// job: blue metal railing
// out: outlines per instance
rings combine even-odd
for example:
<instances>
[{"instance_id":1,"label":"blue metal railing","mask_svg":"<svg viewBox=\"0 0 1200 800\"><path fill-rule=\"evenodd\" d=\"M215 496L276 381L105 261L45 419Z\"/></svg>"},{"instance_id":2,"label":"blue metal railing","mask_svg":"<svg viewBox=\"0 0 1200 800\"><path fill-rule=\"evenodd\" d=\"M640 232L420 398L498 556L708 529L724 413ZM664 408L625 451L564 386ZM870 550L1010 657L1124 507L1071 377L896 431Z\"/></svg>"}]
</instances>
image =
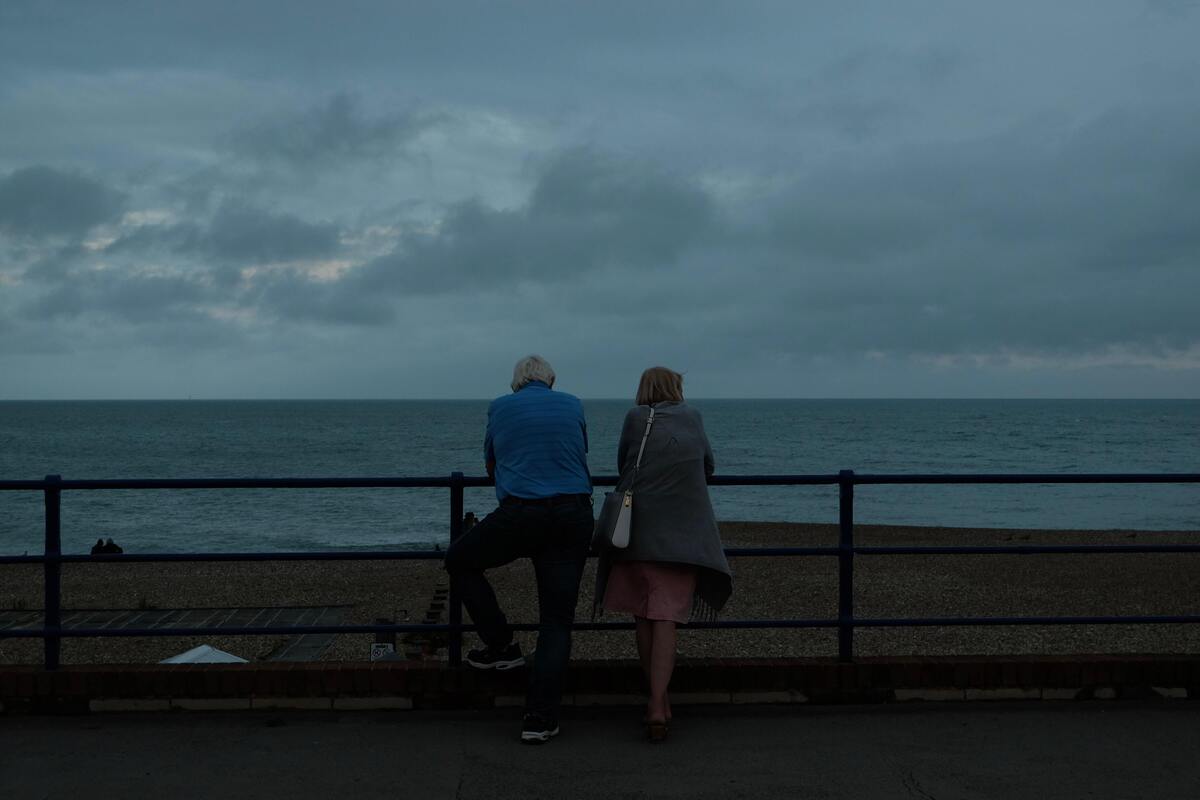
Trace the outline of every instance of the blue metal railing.
<instances>
[{"instance_id":1,"label":"blue metal railing","mask_svg":"<svg viewBox=\"0 0 1200 800\"><path fill-rule=\"evenodd\" d=\"M337 478L70 480L49 474L44 480L0 481L0 491L43 491L45 504L45 544L42 556L0 556L0 564L39 563L44 565L44 612L42 628L0 629L0 637L43 638L46 670L59 668L61 641L65 637L340 634L447 632L449 663L461 663L461 633L475 628L462 623L461 599L451 585L448 624L315 625L291 627L93 628L63 629L61 622L61 567L63 563L142 562L349 560L427 560L444 558L442 551L278 552L89 555L61 553L61 496L64 491L126 490L381 488L449 488L451 542L462 534L464 488L492 486L491 479L454 473L447 477ZM837 628L839 660L853 660L853 630L861 627L1199 623L1200 615L877 618L854 617L854 556L909 555L1200 553L1200 544L952 546L856 546L854 542L854 489L855 485L976 484L1200 484L1200 474L939 474L873 475L844 470L834 475L712 476L708 484L715 486L839 486L839 538L834 547L726 548L729 557L835 556L839 561L838 616L834 619L738 620L689 623L691 628ZM575 623L576 630L622 630L634 627L629 623ZM594 477L596 486L615 486L616 476ZM537 630L537 624L516 624L516 630Z\"/></svg>"}]
</instances>

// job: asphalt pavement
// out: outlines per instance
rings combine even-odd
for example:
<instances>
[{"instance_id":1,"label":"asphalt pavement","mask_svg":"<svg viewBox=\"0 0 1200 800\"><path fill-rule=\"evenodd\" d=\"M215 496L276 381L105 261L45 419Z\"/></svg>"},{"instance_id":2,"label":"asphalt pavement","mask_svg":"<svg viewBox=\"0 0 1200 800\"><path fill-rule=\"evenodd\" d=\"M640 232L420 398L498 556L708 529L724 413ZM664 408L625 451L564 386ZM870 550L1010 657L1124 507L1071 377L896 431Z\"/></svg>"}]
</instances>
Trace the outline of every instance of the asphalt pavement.
<instances>
[{"instance_id":1,"label":"asphalt pavement","mask_svg":"<svg viewBox=\"0 0 1200 800\"><path fill-rule=\"evenodd\" d=\"M636 708L569 709L559 738L539 747L519 744L519 711L280 712L103 714L74 717L0 717L0 798L311 798L370 797L441 798L736 798L1156 798L1200 799L1200 702L1124 701L807 706L679 707L667 742L644 742Z\"/></svg>"}]
</instances>

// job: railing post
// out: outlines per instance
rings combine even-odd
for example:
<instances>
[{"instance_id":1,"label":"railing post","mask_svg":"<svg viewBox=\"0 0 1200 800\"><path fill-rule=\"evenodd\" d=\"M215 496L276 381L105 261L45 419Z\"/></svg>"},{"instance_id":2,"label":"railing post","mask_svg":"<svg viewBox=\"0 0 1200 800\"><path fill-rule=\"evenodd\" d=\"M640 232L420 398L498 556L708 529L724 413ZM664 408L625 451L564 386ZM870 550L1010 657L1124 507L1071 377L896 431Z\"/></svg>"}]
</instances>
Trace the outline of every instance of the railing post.
<instances>
[{"instance_id":1,"label":"railing post","mask_svg":"<svg viewBox=\"0 0 1200 800\"><path fill-rule=\"evenodd\" d=\"M45 508L44 581L44 616L43 620L44 662L45 670L57 670L60 664L61 622L61 489L48 487L44 490ZM61 481L61 475L46 475L45 482L55 484Z\"/></svg>"},{"instance_id":2,"label":"railing post","mask_svg":"<svg viewBox=\"0 0 1200 800\"><path fill-rule=\"evenodd\" d=\"M854 595L853 574L854 555L853 516L854 488L854 470L841 470L839 474L839 575L838 647L839 661L850 662L853 658L854 611L853 604Z\"/></svg>"},{"instance_id":3,"label":"railing post","mask_svg":"<svg viewBox=\"0 0 1200 800\"><path fill-rule=\"evenodd\" d=\"M450 546L454 544L462 534L464 501L463 472L454 471L450 477ZM454 626L462 626L462 611L461 596L455 577L451 574L449 596L449 625ZM448 659L451 666L462 666L462 631L456 627L451 628L448 641Z\"/></svg>"}]
</instances>

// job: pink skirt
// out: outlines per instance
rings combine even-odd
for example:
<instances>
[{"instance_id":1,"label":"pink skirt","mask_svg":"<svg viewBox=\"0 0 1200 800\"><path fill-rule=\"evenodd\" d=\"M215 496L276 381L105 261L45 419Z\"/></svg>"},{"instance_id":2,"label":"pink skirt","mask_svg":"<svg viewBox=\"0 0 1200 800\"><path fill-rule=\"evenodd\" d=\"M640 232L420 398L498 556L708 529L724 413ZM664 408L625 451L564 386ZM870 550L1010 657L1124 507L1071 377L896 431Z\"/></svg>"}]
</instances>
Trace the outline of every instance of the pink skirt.
<instances>
[{"instance_id":1,"label":"pink skirt","mask_svg":"<svg viewBox=\"0 0 1200 800\"><path fill-rule=\"evenodd\" d=\"M605 610L628 613L648 620L687 622L690 615L696 584L696 572L694 566L667 562L631 561L619 561L612 564L603 600Z\"/></svg>"}]
</instances>

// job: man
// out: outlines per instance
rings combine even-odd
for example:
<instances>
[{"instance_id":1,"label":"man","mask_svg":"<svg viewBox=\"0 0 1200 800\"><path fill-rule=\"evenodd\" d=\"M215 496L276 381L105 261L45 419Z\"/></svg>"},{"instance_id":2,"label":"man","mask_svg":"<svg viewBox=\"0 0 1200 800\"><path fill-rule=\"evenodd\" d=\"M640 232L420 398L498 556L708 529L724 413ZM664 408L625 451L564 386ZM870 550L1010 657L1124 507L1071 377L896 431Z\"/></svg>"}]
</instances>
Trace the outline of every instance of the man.
<instances>
[{"instance_id":1,"label":"man","mask_svg":"<svg viewBox=\"0 0 1200 800\"><path fill-rule=\"evenodd\" d=\"M494 477L499 507L451 544L444 561L485 646L469 652L465 661L476 668L510 669L526 662L484 571L527 556L534 563L539 603L539 629L528 691L521 741L538 745L557 735L563 679L570 656L571 635L580 581L592 534L591 479L586 460L587 446L586 425L581 402L573 395L553 390L556 375L548 362L533 354L518 361L513 370L512 394L497 398L489 406L484 448L488 474Z\"/></svg>"}]
</instances>

